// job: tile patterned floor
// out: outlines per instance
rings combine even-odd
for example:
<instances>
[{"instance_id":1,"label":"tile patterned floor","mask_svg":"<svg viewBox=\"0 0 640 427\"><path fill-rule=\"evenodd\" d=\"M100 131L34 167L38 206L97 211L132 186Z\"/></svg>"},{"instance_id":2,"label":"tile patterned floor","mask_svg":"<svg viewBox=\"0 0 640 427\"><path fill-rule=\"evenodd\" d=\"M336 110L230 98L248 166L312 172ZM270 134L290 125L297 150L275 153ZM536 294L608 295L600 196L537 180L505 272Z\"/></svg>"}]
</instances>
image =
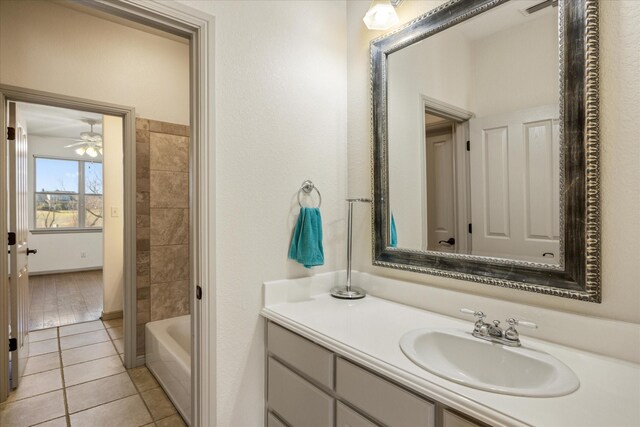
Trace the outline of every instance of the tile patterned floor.
<instances>
[{"instance_id":1,"label":"tile patterned floor","mask_svg":"<svg viewBox=\"0 0 640 427\"><path fill-rule=\"evenodd\" d=\"M101 270L68 273L30 276L30 331L96 320L100 318L103 305L102 274Z\"/></svg>"},{"instance_id":2,"label":"tile patterned floor","mask_svg":"<svg viewBox=\"0 0 640 427\"><path fill-rule=\"evenodd\" d=\"M0 407L0 427L40 426L45 427L92 427L109 426L126 427L149 426L166 427L185 426L184 422L149 370L144 366L128 370L124 368L122 361L123 342L122 333L122 319L106 321L94 321L30 332L30 356L27 361L25 374L20 385Z\"/></svg>"}]
</instances>

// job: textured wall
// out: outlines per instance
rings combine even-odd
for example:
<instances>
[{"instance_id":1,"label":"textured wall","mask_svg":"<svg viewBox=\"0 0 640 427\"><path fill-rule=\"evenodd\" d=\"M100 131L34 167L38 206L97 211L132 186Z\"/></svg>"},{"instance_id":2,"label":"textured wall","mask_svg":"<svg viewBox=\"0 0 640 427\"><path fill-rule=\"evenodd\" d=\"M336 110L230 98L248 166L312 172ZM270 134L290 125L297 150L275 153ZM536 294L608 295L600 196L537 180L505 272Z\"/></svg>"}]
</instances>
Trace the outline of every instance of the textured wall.
<instances>
[{"instance_id":1,"label":"textured wall","mask_svg":"<svg viewBox=\"0 0 640 427\"><path fill-rule=\"evenodd\" d=\"M371 263L371 230L369 221L362 221L354 229L355 266L360 270L382 276L404 280L535 306L640 324L640 297L640 216L640 193L637 188L640 180L640 146L638 142L640 109L640 48L640 2L634 0L600 1L601 104L602 274L602 305L467 282L385 268L373 267ZM368 30L362 24L362 17L371 3L367 0L347 2L348 16L349 76L348 80L349 120L349 190L351 194L365 195L371 192L370 158L369 41L382 33ZM443 2L441 1L404 1L398 9L401 22L407 22ZM456 312L445 313L457 317Z\"/></svg>"},{"instance_id":2,"label":"textured wall","mask_svg":"<svg viewBox=\"0 0 640 427\"><path fill-rule=\"evenodd\" d=\"M144 327L147 322L189 314L189 208L189 128L185 126L137 118L136 123L136 173L137 195L136 241L137 275L137 355L144 354Z\"/></svg>"}]
</instances>

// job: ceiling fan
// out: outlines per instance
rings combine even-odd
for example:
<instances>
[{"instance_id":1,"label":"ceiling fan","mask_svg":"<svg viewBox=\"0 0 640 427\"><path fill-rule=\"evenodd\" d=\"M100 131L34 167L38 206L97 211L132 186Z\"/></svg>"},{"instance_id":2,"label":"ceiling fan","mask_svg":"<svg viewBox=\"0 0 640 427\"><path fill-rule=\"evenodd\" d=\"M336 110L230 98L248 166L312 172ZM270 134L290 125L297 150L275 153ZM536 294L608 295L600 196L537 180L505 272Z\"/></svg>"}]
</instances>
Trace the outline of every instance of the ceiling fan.
<instances>
[{"instance_id":1,"label":"ceiling fan","mask_svg":"<svg viewBox=\"0 0 640 427\"><path fill-rule=\"evenodd\" d=\"M99 122L97 120L89 119L85 119L84 122L90 125L91 129L89 132L80 132L80 139L74 139L78 142L65 146L67 148L77 147L74 151L79 155L84 155L86 154L91 157L96 157L103 154L102 135L93 131L93 126Z\"/></svg>"}]
</instances>

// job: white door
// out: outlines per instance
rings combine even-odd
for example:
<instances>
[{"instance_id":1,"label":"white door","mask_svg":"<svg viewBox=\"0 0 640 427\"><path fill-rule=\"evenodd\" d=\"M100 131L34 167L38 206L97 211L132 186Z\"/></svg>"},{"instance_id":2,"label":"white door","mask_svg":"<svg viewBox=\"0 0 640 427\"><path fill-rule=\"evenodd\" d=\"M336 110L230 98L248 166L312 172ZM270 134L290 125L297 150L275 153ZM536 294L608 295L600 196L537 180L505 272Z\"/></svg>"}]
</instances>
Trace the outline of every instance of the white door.
<instances>
[{"instance_id":1,"label":"white door","mask_svg":"<svg viewBox=\"0 0 640 427\"><path fill-rule=\"evenodd\" d=\"M426 136L427 176L427 250L454 252L456 248L455 243L456 238L455 231L456 217L455 213L454 174L454 152L452 131Z\"/></svg>"},{"instance_id":2,"label":"white door","mask_svg":"<svg viewBox=\"0 0 640 427\"><path fill-rule=\"evenodd\" d=\"M551 263L558 263L559 251L559 136L558 105L533 108L505 114L470 119L470 137L471 141L470 160L472 220L472 254Z\"/></svg>"},{"instance_id":3,"label":"white door","mask_svg":"<svg viewBox=\"0 0 640 427\"><path fill-rule=\"evenodd\" d=\"M11 338L17 339L17 349L11 353L11 388L17 387L25 368L29 345L28 335L29 321L29 286L27 257L28 253L27 239L28 233L28 205L27 136L26 129L20 119L19 109L16 103L10 102L8 106L8 121L9 127L15 129L15 139L7 141L9 148L9 232L15 233L15 244L10 246L10 316Z\"/></svg>"}]
</instances>

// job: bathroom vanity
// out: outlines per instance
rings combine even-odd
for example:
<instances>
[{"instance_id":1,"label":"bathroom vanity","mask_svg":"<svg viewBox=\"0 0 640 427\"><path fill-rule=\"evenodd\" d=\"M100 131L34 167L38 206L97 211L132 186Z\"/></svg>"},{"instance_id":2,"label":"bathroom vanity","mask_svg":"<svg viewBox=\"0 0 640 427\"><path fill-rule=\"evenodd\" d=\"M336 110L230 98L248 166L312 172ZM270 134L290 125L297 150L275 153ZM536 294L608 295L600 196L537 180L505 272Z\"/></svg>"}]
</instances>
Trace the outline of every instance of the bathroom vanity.
<instances>
[{"instance_id":1,"label":"bathroom vanity","mask_svg":"<svg viewBox=\"0 0 640 427\"><path fill-rule=\"evenodd\" d=\"M522 336L522 347L528 350L547 353L570 368L579 379L580 387L572 393L555 397L528 397L496 393L462 385L433 374L412 362L400 349L400 340L409 331L426 328L471 334L474 320L465 321L396 303L369 295L362 300L348 301L331 298L329 291L339 275L320 275L328 277L278 281L265 284L265 305L262 311L265 321L266 365L266 422L267 426L312 426L367 427L380 425L393 426L472 426L495 425L582 426L636 426L640 424L640 389L640 365Z\"/></svg>"}]
</instances>

